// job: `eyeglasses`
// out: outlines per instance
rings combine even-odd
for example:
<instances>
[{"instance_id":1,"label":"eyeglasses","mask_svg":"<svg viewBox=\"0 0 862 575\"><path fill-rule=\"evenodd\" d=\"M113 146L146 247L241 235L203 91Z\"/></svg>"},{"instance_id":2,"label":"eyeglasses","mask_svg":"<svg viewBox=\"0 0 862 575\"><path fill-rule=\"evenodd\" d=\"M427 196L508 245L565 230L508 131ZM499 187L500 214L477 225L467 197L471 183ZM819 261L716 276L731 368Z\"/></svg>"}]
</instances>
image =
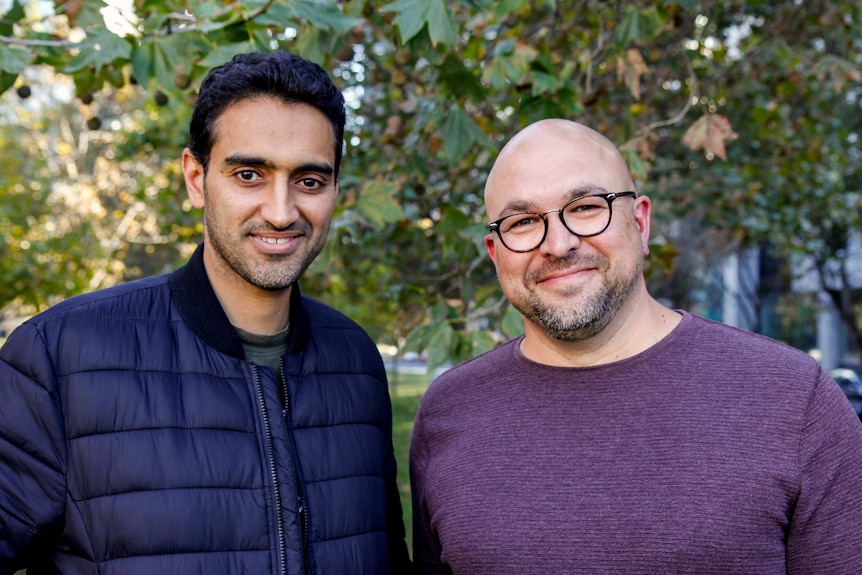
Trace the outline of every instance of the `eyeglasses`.
<instances>
[{"instance_id":1,"label":"eyeglasses","mask_svg":"<svg viewBox=\"0 0 862 575\"><path fill-rule=\"evenodd\" d=\"M489 232L496 232L505 247L514 252L523 253L537 249L545 240L548 230L548 215L557 212L561 221L567 230L578 237L592 237L600 234L608 228L612 217L612 203L615 199L628 196L636 197L636 192L625 191L614 193L597 194L578 197L565 204L562 208L548 211L541 214L526 212L511 214L492 222L488 226Z\"/></svg>"}]
</instances>

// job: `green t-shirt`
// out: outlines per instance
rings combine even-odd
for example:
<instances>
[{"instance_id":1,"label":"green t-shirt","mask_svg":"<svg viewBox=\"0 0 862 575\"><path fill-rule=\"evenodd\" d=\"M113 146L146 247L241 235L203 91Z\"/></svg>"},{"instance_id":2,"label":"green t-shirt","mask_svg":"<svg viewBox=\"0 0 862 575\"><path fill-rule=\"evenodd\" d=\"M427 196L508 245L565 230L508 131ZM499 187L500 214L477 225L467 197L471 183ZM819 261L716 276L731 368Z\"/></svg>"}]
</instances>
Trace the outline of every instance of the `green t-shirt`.
<instances>
[{"instance_id":1,"label":"green t-shirt","mask_svg":"<svg viewBox=\"0 0 862 575\"><path fill-rule=\"evenodd\" d=\"M281 359L287 349L287 336L289 329L289 325L282 330L274 334L268 335L255 334L241 329L235 326L234 327L240 339L245 352L246 360L261 365L272 367L276 373L280 373Z\"/></svg>"}]
</instances>

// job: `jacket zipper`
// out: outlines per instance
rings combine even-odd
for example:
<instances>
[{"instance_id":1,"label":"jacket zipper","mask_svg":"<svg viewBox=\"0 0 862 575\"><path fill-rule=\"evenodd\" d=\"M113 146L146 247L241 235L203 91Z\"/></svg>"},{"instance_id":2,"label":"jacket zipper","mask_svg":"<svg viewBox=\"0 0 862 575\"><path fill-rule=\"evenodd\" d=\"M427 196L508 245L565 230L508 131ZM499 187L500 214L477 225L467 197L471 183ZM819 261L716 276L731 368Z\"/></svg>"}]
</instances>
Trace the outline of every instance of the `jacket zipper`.
<instances>
[{"instance_id":1,"label":"jacket zipper","mask_svg":"<svg viewBox=\"0 0 862 575\"><path fill-rule=\"evenodd\" d=\"M287 575L286 560L285 537L282 513L281 497L276 469L275 458L270 425L268 418L262 387L262 385L256 365L252 363L251 366L258 401L263 420L264 427L269 469L271 477L273 490L275 507L277 519L276 523L278 540L278 558L280 569L280 574Z\"/></svg>"},{"instance_id":2,"label":"jacket zipper","mask_svg":"<svg viewBox=\"0 0 862 575\"><path fill-rule=\"evenodd\" d=\"M301 542L303 569L304 575L312 575L309 558L309 524L308 511L298 472L298 459L295 453L295 447L291 444L291 452L294 458L294 481L296 489L296 497L299 516L301 535ZM282 358L280 371L282 388L283 410L283 414L288 432L292 437L292 432L290 418L290 396L287 389L287 383L284 368L284 358Z\"/></svg>"}]
</instances>

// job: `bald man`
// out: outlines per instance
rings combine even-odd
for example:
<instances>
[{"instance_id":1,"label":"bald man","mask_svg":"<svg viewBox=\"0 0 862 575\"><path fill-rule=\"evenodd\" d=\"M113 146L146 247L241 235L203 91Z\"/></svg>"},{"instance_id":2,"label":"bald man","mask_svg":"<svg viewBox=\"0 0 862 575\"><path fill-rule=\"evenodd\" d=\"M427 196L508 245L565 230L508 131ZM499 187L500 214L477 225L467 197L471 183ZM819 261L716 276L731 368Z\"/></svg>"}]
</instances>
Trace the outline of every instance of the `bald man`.
<instances>
[{"instance_id":1,"label":"bald man","mask_svg":"<svg viewBox=\"0 0 862 575\"><path fill-rule=\"evenodd\" d=\"M445 373L429 387L418 412L410 451L414 523L414 559L420 573L477 575L572 574L858 574L862 568L862 426L839 388L811 357L784 344L663 306L648 293L642 272L650 231L650 199L637 193L624 160L611 142L586 126L557 118L534 123L513 137L499 155L487 180L484 199L490 223L485 243L505 295L525 319L525 334Z\"/></svg>"}]
</instances>

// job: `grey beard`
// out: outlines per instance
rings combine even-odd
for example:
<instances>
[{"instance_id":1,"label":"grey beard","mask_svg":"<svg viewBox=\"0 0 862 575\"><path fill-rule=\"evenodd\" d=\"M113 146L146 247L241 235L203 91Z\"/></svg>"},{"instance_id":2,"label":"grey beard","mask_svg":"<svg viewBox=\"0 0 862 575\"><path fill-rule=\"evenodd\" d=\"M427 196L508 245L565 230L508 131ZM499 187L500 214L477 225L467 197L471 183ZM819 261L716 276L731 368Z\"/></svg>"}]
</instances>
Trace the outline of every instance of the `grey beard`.
<instances>
[{"instance_id":1,"label":"grey beard","mask_svg":"<svg viewBox=\"0 0 862 575\"><path fill-rule=\"evenodd\" d=\"M535 293L531 294L524 306L514 305L527 319L541 327L545 333L558 341L569 343L591 339L601 333L610 323L636 288L642 269L640 265L638 271L625 281L611 281L605 284L604 289L591 300L577 303L578 290L571 294L573 307L562 307L550 305L540 300Z\"/></svg>"},{"instance_id":2,"label":"grey beard","mask_svg":"<svg viewBox=\"0 0 862 575\"><path fill-rule=\"evenodd\" d=\"M606 289L596 300L584 304L576 308L557 309L541 302L534 295L530 297L528 303L530 307L529 313L521 312L530 320L540 325L549 336L561 342L570 342L583 341L594 337L603 331L613 318L615 310L612 301L612 294Z\"/></svg>"}]
</instances>

